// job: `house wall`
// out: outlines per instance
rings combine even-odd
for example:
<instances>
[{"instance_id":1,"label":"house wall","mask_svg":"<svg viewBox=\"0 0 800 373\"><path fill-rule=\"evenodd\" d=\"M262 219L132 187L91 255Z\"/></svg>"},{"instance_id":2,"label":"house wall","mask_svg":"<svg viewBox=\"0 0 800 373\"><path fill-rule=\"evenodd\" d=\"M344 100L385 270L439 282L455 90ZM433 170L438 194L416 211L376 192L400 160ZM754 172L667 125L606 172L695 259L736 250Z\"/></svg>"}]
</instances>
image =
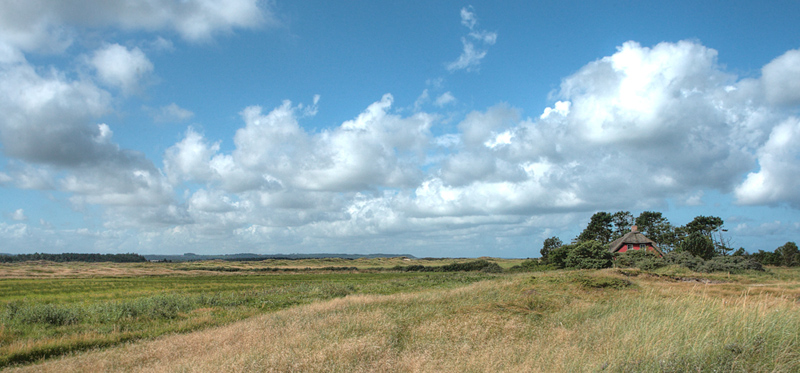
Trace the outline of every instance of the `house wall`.
<instances>
[{"instance_id":1,"label":"house wall","mask_svg":"<svg viewBox=\"0 0 800 373\"><path fill-rule=\"evenodd\" d=\"M655 253L659 255L660 255L651 244L647 244L646 251L654 252ZM625 244L616 252L619 253L623 253L628 251L627 244ZM634 244L634 246L633 250L636 251L640 250L639 248L639 244Z\"/></svg>"}]
</instances>

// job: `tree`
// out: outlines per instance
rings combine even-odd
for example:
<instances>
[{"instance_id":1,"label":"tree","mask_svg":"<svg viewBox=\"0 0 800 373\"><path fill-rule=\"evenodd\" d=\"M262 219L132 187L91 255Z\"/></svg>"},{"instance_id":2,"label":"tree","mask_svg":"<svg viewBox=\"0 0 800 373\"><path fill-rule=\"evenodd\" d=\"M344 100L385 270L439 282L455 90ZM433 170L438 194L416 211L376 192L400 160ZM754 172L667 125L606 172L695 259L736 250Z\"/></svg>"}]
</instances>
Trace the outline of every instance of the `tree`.
<instances>
[{"instance_id":1,"label":"tree","mask_svg":"<svg viewBox=\"0 0 800 373\"><path fill-rule=\"evenodd\" d=\"M775 250L775 253L780 255L781 265L788 266L795 266L800 264L800 250L798 250L798 246L793 242L788 242Z\"/></svg>"},{"instance_id":2,"label":"tree","mask_svg":"<svg viewBox=\"0 0 800 373\"><path fill-rule=\"evenodd\" d=\"M750 255L750 258L764 265L773 265L778 266L782 264L783 260L782 253L770 252L766 252L762 250L758 250L758 251ZM780 248L775 250L778 251Z\"/></svg>"},{"instance_id":3,"label":"tree","mask_svg":"<svg viewBox=\"0 0 800 373\"><path fill-rule=\"evenodd\" d=\"M634 218L632 214L628 211L618 211L612 215L613 232L610 241L612 241L623 236L630 231L632 226L634 222Z\"/></svg>"},{"instance_id":4,"label":"tree","mask_svg":"<svg viewBox=\"0 0 800 373\"><path fill-rule=\"evenodd\" d=\"M712 239L712 234L716 232L724 223L724 222L721 218L713 216L697 216L689 223L685 227L687 233L690 234L697 232Z\"/></svg>"},{"instance_id":5,"label":"tree","mask_svg":"<svg viewBox=\"0 0 800 373\"><path fill-rule=\"evenodd\" d=\"M611 267L613 258L606 245L597 241L591 240L582 242L578 244L568 252L564 263L566 267L580 269L598 269Z\"/></svg>"},{"instance_id":6,"label":"tree","mask_svg":"<svg viewBox=\"0 0 800 373\"><path fill-rule=\"evenodd\" d=\"M639 231L643 234L657 243L662 250L667 252L671 251L680 243L681 239L679 231L664 217L661 212L647 211L643 211L636 219L636 224Z\"/></svg>"},{"instance_id":7,"label":"tree","mask_svg":"<svg viewBox=\"0 0 800 373\"><path fill-rule=\"evenodd\" d=\"M563 242L557 237L553 236L544 240L542 250L541 248L540 253L543 259L546 259L550 252L554 249L559 247L563 245Z\"/></svg>"},{"instance_id":8,"label":"tree","mask_svg":"<svg viewBox=\"0 0 800 373\"><path fill-rule=\"evenodd\" d=\"M709 237L697 231L695 231L683 239L683 240L679 246L679 250L682 251L687 252L695 256L706 260L710 259L714 256L715 252L714 244Z\"/></svg>"},{"instance_id":9,"label":"tree","mask_svg":"<svg viewBox=\"0 0 800 373\"><path fill-rule=\"evenodd\" d=\"M603 244L607 244L610 242L612 235L612 215L606 212L598 212L593 214L588 225L580 235L576 239L577 242L593 241L597 241Z\"/></svg>"},{"instance_id":10,"label":"tree","mask_svg":"<svg viewBox=\"0 0 800 373\"><path fill-rule=\"evenodd\" d=\"M721 218L713 216L696 216L694 220L687 224L684 228L687 234L690 235L697 233L707 237L711 240L716 255L725 255L733 249L728 247L727 246L720 236L720 242L716 242L713 235L720 230L724 222Z\"/></svg>"}]
</instances>

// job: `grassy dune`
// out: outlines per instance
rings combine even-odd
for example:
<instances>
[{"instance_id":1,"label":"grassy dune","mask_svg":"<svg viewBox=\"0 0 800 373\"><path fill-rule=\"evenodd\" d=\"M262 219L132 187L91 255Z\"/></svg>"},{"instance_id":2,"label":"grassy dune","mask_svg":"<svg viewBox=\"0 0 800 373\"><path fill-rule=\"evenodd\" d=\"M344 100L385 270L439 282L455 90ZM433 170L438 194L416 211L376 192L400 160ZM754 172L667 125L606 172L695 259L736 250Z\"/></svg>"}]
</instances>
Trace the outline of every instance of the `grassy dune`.
<instances>
[{"instance_id":1,"label":"grassy dune","mask_svg":"<svg viewBox=\"0 0 800 373\"><path fill-rule=\"evenodd\" d=\"M44 372L85 371L304 371L361 372L371 371L672 371L800 371L800 269L772 269L769 273L696 278L687 273L663 275L617 270L585 271L563 271L502 276L453 289L386 295L353 295L277 311L219 327L65 357L17 370Z\"/></svg>"}]
</instances>

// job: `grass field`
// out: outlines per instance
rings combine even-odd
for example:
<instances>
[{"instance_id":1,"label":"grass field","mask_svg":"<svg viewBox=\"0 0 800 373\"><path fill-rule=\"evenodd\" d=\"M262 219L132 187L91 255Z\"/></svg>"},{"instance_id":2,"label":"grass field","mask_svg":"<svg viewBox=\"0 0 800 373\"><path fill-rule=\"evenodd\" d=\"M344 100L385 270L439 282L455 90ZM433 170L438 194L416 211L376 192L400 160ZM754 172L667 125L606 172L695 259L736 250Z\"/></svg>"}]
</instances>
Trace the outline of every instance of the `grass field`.
<instances>
[{"instance_id":1,"label":"grass field","mask_svg":"<svg viewBox=\"0 0 800 373\"><path fill-rule=\"evenodd\" d=\"M300 300L265 312L260 310L205 324L172 333L144 336L141 341L73 353L38 364L10 367L22 371L362 371L721 371L800 371L800 269L771 268L765 273L702 275L668 267L652 274L634 270L560 271L496 275L440 273L298 273L282 275L249 275L185 276L118 278L127 285L189 297L228 292L233 299L249 294L255 286L275 290L283 288ZM109 304L126 298L125 292L107 298L110 278L53 280L62 290L41 291L35 295L59 305L82 304ZM224 309L236 310L238 306L221 306L217 312L204 307L179 314L155 329L199 317L214 320L211 315ZM8 302L37 287L18 278L29 289L9 293L4 283L2 300ZM79 291L78 282L99 280L96 291ZM138 293L128 299L149 299L153 293ZM35 345L39 336L17 345Z\"/></svg>"},{"instance_id":2,"label":"grass field","mask_svg":"<svg viewBox=\"0 0 800 373\"><path fill-rule=\"evenodd\" d=\"M455 273L414 273L341 270L320 270L319 263L301 263L313 269L293 272L258 271L269 267L261 263L243 263L212 262L183 264L157 263L132 264L42 263L25 263L5 266L15 271L5 271L6 277L0 281L0 367L96 348L107 347L134 340L147 339L170 333L182 333L231 322L267 312L353 294L385 294L455 287L488 278L488 275Z\"/></svg>"},{"instance_id":3,"label":"grass field","mask_svg":"<svg viewBox=\"0 0 800 373\"><path fill-rule=\"evenodd\" d=\"M341 269L378 270L399 266L406 266L410 264L429 266L438 266L454 263L462 263L476 260L467 258L455 259L412 259L400 257L392 258L350 259L333 258L292 260L234 261L224 261L220 260L171 263L82 263L78 262L58 263L44 261L15 263L0 263L0 279L43 278L126 277L149 276L195 275L222 273L252 273L283 272L290 273L300 271L305 272L327 268ZM503 268L508 268L521 263L524 259L507 259L489 258Z\"/></svg>"}]
</instances>

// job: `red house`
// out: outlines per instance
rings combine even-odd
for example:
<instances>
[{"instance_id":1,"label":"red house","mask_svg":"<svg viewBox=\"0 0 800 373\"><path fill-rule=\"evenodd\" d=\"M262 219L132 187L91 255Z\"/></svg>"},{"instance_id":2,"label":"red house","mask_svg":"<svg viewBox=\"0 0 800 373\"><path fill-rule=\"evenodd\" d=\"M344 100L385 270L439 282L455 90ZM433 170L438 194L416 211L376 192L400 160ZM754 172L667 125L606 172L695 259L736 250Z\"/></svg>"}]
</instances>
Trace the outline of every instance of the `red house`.
<instances>
[{"instance_id":1,"label":"red house","mask_svg":"<svg viewBox=\"0 0 800 373\"><path fill-rule=\"evenodd\" d=\"M652 252L662 258L663 254L658 248L653 240L648 238L638 231L637 226L633 225L631 231L620 238L612 242L609 246L609 250L612 254L621 253L634 250L644 250Z\"/></svg>"}]
</instances>

